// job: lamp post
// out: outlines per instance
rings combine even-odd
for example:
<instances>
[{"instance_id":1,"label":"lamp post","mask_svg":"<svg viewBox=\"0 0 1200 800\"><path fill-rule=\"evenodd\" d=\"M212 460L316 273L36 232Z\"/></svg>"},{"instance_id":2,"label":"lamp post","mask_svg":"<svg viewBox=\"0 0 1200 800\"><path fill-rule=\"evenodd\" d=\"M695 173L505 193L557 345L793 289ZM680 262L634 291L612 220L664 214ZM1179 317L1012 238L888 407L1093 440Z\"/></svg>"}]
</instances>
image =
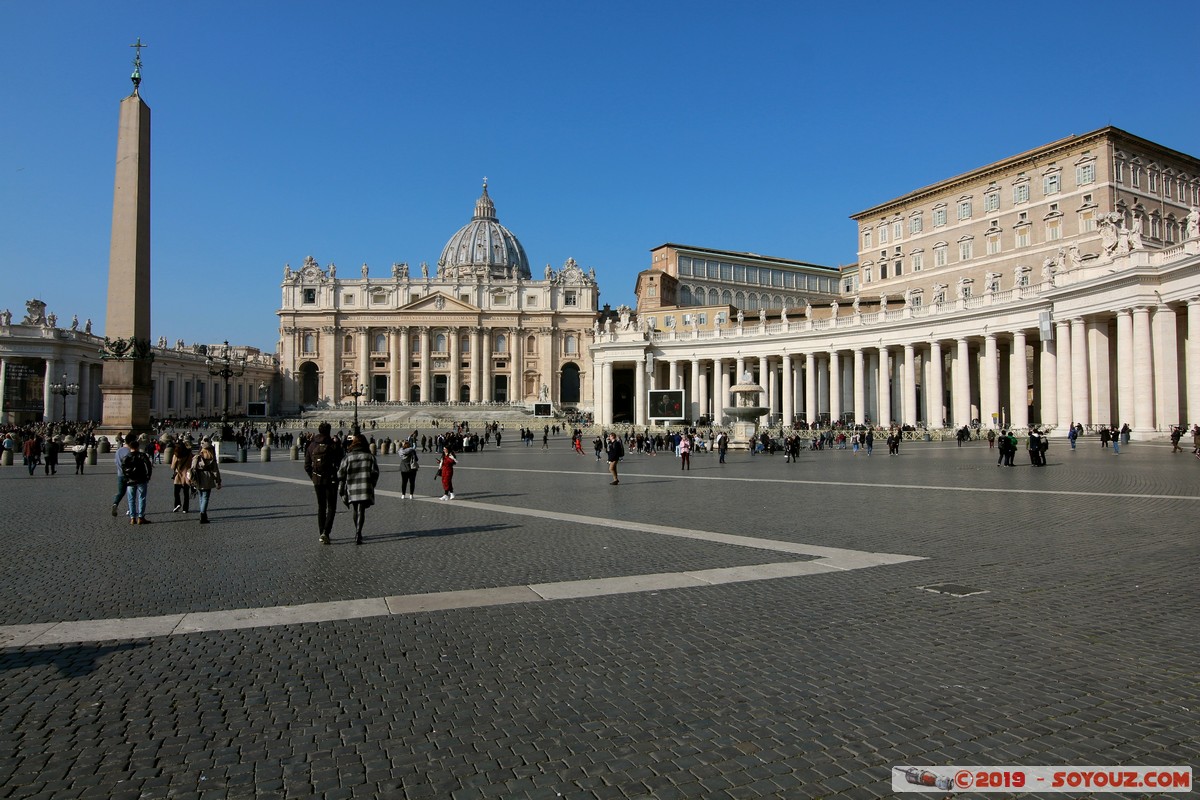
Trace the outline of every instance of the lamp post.
<instances>
[{"instance_id":1,"label":"lamp post","mask_svg":"<svg viewBox=\"0 0 1200 800\"><path fill-rule=\"evenodd\" d=\"M354 399L354 416L353 421L352 432L355 436L361 433L358 421L358 398L366 394L366 386L357 382L358 376L355 372L356 383L349 393Z\"/></svg>"},{"instance_id":2,"label":"lamp post","mask_svg":"<svg viewBox=\"0 0 1200 800\"><path fill-rule=\"evenodd\" d=\"M211 376L223 378L224 384L224 396L223 411L221 419L222 433L222 439L232 439L232 431L229 425L228 413L229 403L229 380L233 377L240 377L244 374L246 365L246 356L234 357L228 341L226 339L219 355L215 359L211 353L206 358L206 365Z\"/></svg>"},{"instance_id":3,"label":"lamp post","mask_svg":"<svg viewBox=\"0 0 1200 800\"><path fill-rule=\"evenodd\" d=\"M50 386L50 392L63 398L62 424L66 423L66 397L78 394L79 388L78 384L72 383L68 383L66 374L64 372L61 383L52 383Z\"/></svg>"}]
</instances>

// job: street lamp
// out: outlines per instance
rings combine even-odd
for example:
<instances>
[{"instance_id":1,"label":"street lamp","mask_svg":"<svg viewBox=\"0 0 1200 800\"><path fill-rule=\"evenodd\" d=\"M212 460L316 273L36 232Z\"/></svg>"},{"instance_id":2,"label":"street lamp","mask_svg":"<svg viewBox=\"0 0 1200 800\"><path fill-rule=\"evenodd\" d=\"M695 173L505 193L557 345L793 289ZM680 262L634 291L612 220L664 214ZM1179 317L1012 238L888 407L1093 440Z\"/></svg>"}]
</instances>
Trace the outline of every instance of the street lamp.
<instances>
[{"instance_id":1,"label":"street lamp","mask_svg":"<svg viewBox=\"0 0 1200 800\"><path fill-rule=\"evenodd\" d=\"M224 384L224 401L221 422L223 440L232 438L232 430L229 425L228 413L229 403L229 380L233 377L240 377L244 374L246 366L246 356L235 357L232 352L228 340L225 340L220 353L215 359L212 354L207 355L205 363L211 376L223 378Z\"/></svg>"},{"instance_id":2,"label":"street lamp","mask_svg":"<svg viewBox=\"0 0 1200 800\"><path fill-rule=\"evenodd\" d=\"M64 372L61 383L53 383L49 386L51 392L63 398L62 424L66 423L66 397L78 394L79 388L78 384L72 383L67 383L67 376Z\"/></svg>"},{"instance_id":3,"label":"street lamp","mask_svg":"<svg viewBox=\"0 0 1200 800\"><path fill-rule=\"evenodd\" d=\"M355 384L349 393L354 399L354 417L352 431L356 436L361 433L358 421L358 398L368 393L364 384ZM355 372L355 378L357 382L358 375Z\"/></svg>"}]
</instances>

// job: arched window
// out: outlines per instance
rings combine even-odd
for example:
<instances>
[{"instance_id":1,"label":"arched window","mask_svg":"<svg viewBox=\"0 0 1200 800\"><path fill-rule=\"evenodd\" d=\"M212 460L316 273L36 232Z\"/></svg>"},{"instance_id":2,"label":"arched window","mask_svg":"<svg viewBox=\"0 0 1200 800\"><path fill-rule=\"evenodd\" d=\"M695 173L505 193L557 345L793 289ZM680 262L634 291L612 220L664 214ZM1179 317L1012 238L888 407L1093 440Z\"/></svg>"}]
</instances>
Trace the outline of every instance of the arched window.
<instances>
[{"instance_id":1,"label":"arched window","mask_svg":"<svg viewBox=\"0 0 1200 800\"><path fill-rule=\"evenodd\" d=\"M725 305L733 305L734 301L733 296L730 290L722 290L720 302Z\"/></svg>"},{"instance_id":2,"label":"arched window","mask_svg":"<svg viewBox=\"0 0 1200 800\"><path fill-rule=\"evenodd\" d=\"M315 346L315 336L312 334L305 334L303 338L303 352L308 353L313 353L316 351Z\"/></svg>"},{"instance_id":3,"label":"arched window","mask_svg":"<svg viewBox=\"0 0 1200 800\"><path fill-rule=\"evenodd\" d=\"M719 304L719 294L715 288L711 288L708 290L708 294L707 305L715 305Z\"/></svg>"},{"instance_id":4,"label":"arched window","mask_svg":"<svg viewBox=\"0 0 1200 800\"><path fill-rule=\"evenodd\" d=\"M532 336L527 337L526 344L526 353L532 355L537 353L537 344L536 337L531 335Z\"/></svg>"},{"instance_id":5,"label":"arched window","mask_svg":"<svg viewBox=\"0 0 1200 800\"><path fill-rule=\"evenodd\" d=\"M742 291L738 291L735 295L733 305L739 308L745 308L746 301L745 296Z\"/></svg>"},{"instance_id":6,"label":"arched window","mask_svg":"<svg viewBox=\"0 0 1200 800\"><path fill-rule=\"evenodd\" d=\"M500 334L495 337L494 348L494 352L497 353L502 354L507 352L507 340L505 335Z\"/></svg>"},{"instance_id":7,"label":"arched window","mask_svg":"<svg viewBox=\"0 0 1200 800\"><path fill-rule=\"evenodd\" d=\"M383 334L377 334L375 337L375 341L374 352L387 352L386 336Z\"/></svg>"},{"instance_id":8,"label":"arched window","mask_svg":"<svg viewBox=\"0 0 1200 800\"><path fill-rule=\"evenodd\" d=\"M466 336L462 336L460 340L460 352L463 354L470 354L470 337Z\"/></svg>"},{"instance_id":9,"label":"arched window","mask_svg":"<svg viewBox=\"0 0 1200 800\"><path fill-rule=\"evenodd\" d=\"M446 336L442 332L436 335L434 342L434 352L441 353L446 351Z\"/></svg>"},{"instance_id":10,"label":"arched window","mask_svg":"<svg viewBox=\"0 0 1200 800\"><path fill-rule=\"evenodd\" d=\"M344 338L344 353L354 353L354 337L351 335L346 335Z\"/></svg>"},{"instance_id":11,"label":"arched window","mask_svg":"<svg viewBox=\"0 0 1200 800\"><path fill-rule=\"evenodd\" d=\"M746 306L747 310L757 310L759 307L759 299L757 293L750 293L747 298L747 304Z\"/></svg>"},{"instance_id":12,"label":"arched window","mask_svg":"<svg viewBox=\"0 0 1200 800\"><path fill-rule=\"evenodd\" d=\"M411 353L414 355L420 355L421 351L420 338L414 336L411 340Z\"/></svg>"},{"instance_id":13,"label":"arched window","mask_svg":"<svg viewBox=\"0 0 1200 800\"><path fill-rule=\"evenodd\" d=\"M564 352L567 354L575 354L577 351L577 338L573 335L569 334L565 337L564 344Z\"/></svg>"},{"instance_id":14,"label":"arched window","mask_svg":"<svg viewBox=\"0 0 1200 800\"><path fill-rule=\"evenodd\" d=\"M680 287L680 296L679 305L684 306L692 304L692 291L687 285Z\"/></svg>"}]
</instances>

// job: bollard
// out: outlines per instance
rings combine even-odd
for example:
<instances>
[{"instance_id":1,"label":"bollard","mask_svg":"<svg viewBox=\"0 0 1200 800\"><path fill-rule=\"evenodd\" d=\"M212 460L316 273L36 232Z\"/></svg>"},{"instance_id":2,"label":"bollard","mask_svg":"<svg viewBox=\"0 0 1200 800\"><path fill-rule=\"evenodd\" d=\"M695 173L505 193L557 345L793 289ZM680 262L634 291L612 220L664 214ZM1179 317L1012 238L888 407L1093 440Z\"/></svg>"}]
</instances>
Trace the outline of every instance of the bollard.
<instances>
[{"instance_id":1,"label":"bollard","mask_svg":"<svg viewBox=\"0 0 1200 800\"><path fill-rule=\"evenodd\" d=\"M5 449L0 457L0 465L7 466L13 466L13 451Z\"/></svg>"},{"instance_id":2,"label":"bollard","mask_svg":"<svg viewBox=\"0 0 1200 800\"><path fill-rule=\"evenodd\" d=\"M372 442L370 445L370 451L372 455L378 455L378 448L376 443Z\"/></svg>"},{"instance_id":3,"label":"bollard","mask_svg":"<svg viewBox=\"0 0 1200 800\"><path fill-rule=\"evenodd\" d=\"M263 446L260 451L260 458L261 462L271 462L271 448L268 446Z\"/></svg>"},{"instance_id":4,"label":"bollard","mask_svg":"<svg viewBox=\"0 0 1200 800\"><path fill-rule=\"evenodd\" d=\"M168 445L164 449L163 456L164 464L170 465L172 463L175 447L173 443Z\"/></svg>"},{"instance_id":5,"label":"bollard","mask_svg":"<svg viewBox=\"0 0 1200 800\"><path fill-rule=\"evenodd\" d=\"M87 451L86 463L90 466L95 466L97 463L97 450L95 446L88 446Z\"/></svg>"},{"instance_id":6,"label":"bollard","mask_svg":"<svg viewBox=\"0 0 1200 800\"><path fill-rule=\"evenodd\" d=\"M100 437L98 441L98 452L105 454L110 452L110 446L109 441L107 437Z\"/></svg>"},{"instance_id":7,"label":"bollard","mask_svg":"<svg viewBox=\"0 0 1200 800\"><path fill-rule=\"evenodd\" d=\"M290 449L290 454L291 460L295 461L299 460L299 448L297 444L293 444Z\"/></svg>"},{"instance_id":8,"label":"bollard","mask_svg":"<svg viewBox=\"0 0 1200 800\"><path fill-rule=\"evenodd\" d=\"M247 463L247 448L243 447L238 449L238 463Z\"/></svg>"}]
</instances>

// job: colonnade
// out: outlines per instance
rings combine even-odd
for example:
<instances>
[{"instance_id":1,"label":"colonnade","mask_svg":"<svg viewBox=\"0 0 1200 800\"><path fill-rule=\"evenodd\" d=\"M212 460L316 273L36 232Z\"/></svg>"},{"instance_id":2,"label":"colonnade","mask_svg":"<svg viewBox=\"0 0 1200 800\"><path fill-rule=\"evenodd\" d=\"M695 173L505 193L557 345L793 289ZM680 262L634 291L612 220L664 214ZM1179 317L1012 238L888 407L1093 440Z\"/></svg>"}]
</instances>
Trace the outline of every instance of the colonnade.
<instances>
[{"instance_id":1,"label":"colonnade","mask_svg":"<svg viewBox=\"0 0 1200 800\"><path fill-rule=\"evenodd\" d=\"M1127 424L1142 433L1200 422L1200 296L1177 303L1144 304L1068 316L1052 321L1037 309L1005 319L987 319L973 331L972 320L951 320L919 335L911 324L873 333L874 341L864 341L864 331L848 331L839 343L830 331L805 331L780 335L701 340L707 353L696 353L698 342L647 342L644 352L633 357L601 347L595 352L604 388L595 398L600 424L611 424L625 409L614 409L611 387L614 369L632 366L635 377L633 423L646 425L644 394L650 389L685 389L689 419L720 418L732 403L730 388L746 371L765 390L761 404L769 409L760 421L790 424L839 421L891 426L958 427L977 423L986 429L1044 427L1064 434L1069 425Z\"/></svg>"}]
</instances>

